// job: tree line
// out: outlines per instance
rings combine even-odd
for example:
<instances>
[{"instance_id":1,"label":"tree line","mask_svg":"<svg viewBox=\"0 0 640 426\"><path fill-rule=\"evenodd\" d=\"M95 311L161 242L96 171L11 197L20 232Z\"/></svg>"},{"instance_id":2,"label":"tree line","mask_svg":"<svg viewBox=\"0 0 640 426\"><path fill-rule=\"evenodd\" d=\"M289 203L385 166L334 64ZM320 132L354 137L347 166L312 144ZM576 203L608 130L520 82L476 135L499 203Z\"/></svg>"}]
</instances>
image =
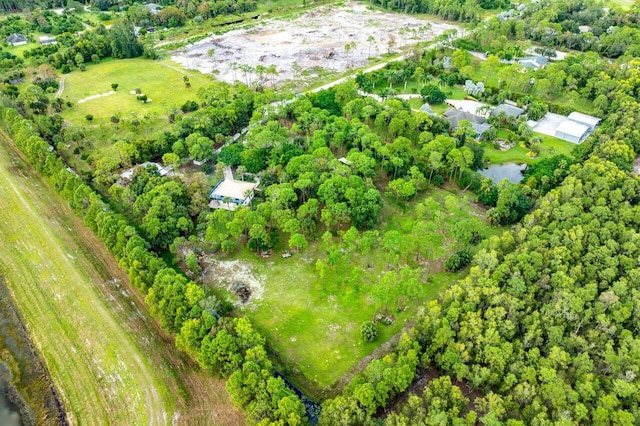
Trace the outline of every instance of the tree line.
<instances>
[{"instance_id":1,"label":"tree line","mask_svg":"<svg viewBox=\"0 0 640 426\"><path fill-rule=\"evenodd\" d=\"M0 117L3 128L12 138L16 146L69 204L114 255L128 275L133 286L143 293L150 310L158 319L164 329L175 335L177 347L190 353L205 368L227 379L227 390L235 404L245 409L250 420L262 424L278 424L297 425L306 423L304 407L296 395L287 387L282 379L274 376L274 368L267 355L264 339L252 326L248 319L224 317L228 309L210 290L191 281L167 265L162 258L149 249L149 244L121 214L116 213L102 197L70 170L56 153L49 150L49 144L41 138L31 123L12 108L1 108Z\"/></svg>"}]
</instances>

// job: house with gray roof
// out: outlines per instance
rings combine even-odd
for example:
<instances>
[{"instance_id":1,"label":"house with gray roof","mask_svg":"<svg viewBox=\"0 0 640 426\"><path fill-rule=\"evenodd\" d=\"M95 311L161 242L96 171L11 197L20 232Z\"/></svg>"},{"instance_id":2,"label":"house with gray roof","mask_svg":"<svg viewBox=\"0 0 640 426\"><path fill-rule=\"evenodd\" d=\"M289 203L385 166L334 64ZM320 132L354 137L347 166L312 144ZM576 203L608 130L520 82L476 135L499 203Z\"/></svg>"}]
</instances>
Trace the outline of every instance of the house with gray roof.
<instances>
[{"instance_id":1,"label":"house with gray roof","mask_svg":"<svg viewBox=\"0 0 640 426\"><path fill-rule=\"evenodd\" d=\"M504 103L494 108L491 112L491 116L496 116L503 112L505 113L507 117L515 119L519 118L524 112L524 109L511 105Z\"/></svg>"},{"instance_id":2,"label":"house with gray roof","mask_svg":"<svg viewBox=\"0 0 640 426\"><path fill-rule=\"evenodd\" d=\"M537 56L532 56L524 57L518 60L518 63L523 66L530 69L539 69L545 67L549 60L545 57L540 55L535 55Z\"/></svg>"},{"instance_id":3,"label":"house with gray roof","mask_svg":"<svg viewBox=\"0 0 640 426\"><path fill-rule=\"evenodd\" d=\"M7 42L10 46L18 46L27 44L27 40L26 36L23 35L18 33L15 33L10 35L6 38Z\"/></svg>"},{"instance_id":4,"label":"house with gray roof","mask_svg":"<svg viewBox=\"0 0 640 426\"><path fill-rule=\"evenodd\" d=\"M155 15L158 14L159 11L162 10L162 6L155 3L145 3L147 4L143 4L150 9L151 13Z\"/></svg>"},{"instance_id":5,"label":"house with gray roof","mask_svg":"<svg viewBox=\"0 0 640 426\"><path fill-rule=\"evenodd\" d=\"M470 122L472 127L476 133L477 137L480 138L482 134L492 127L491 125L486 123L486 118L484 117L473 114L467 111L458 110L451 108L444 112L444 118L450 123L452 131L455 131L459 125L461 121L466 120Z\"/></svg>"}]
</instances>

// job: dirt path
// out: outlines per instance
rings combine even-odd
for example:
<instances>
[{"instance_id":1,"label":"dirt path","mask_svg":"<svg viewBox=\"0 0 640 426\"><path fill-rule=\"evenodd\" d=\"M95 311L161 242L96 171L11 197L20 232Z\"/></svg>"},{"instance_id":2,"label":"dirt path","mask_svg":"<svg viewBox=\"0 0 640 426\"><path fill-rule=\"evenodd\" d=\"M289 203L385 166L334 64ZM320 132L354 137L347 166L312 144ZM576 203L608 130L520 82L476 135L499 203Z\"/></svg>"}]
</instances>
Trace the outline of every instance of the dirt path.
<instances>
[{"instance_id":1,"label":"dirt path","mask_svg":"<svg viewBox=\"0 0 640 426\"><path fill-rule=\"evenodd\" d=\"M60 98L64 90L66 76L62 76L60 80L59 87L59 88L55 96L55 98Z\"/></svg>"},{"instance_id":2,"label":"dirt path","mask_svg":"<svg viewBox=\"0 0 640 426\"><path fill-rule=\"evenodd\" d=\"M93 424L206 424L237 425L245 423L241 414L234 410L224 389L224 383L199 369L190 358L176 350L171 339L148 314L141 295L130 289L126 278L115 260L89 230L84 227L58 196L50 191L16 155L0 144L0 204L0 242L11 250L0 250L0 269L7 279L7 284L31 334L34 344L41 354L64 401L72 423Z\"/></svg>"},{"instance_id":3,"label":"dirt path","mask_svg":"<svg viewBox=\"0 0 640 426\"><path fill-rule=\"evenodd\" d=\"M373 66L372 66L360 71L365 74L373 72L379 70L383 68L390 63L400 61L405 59L409 56L405 54ZM312 89L311 92L318 92L322 90L328 89L344 82L351 79L355 78L355 73L331 82L317 88Z\"/></svg>"}]
</instances>

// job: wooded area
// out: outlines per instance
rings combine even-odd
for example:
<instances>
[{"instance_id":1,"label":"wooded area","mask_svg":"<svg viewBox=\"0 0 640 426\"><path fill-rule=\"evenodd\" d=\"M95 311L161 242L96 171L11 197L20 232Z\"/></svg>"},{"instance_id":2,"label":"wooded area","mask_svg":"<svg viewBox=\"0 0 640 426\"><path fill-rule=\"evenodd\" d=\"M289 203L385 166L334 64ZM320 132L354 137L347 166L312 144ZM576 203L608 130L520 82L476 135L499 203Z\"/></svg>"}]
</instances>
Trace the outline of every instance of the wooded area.
<instances>
[{"instance_id":1,"label":"wooded area","mask_svg":"<svg viewBox=\"0 0 640 426\"><path fill-rule=\"evenodd\" d=\"M179 9L169 5L156 15L135 3L108 29L101 25L83 35L62 34L57 45L26 50L21 57L3 49L0 124L38 171L43 174L114 255L165 330L176 336L176 347L189 353L203 368L227 379L226 387L233 400L255 424L303 424L315 418L280 374L301 370L280 357L226 291L201 281L205 254L226 260L250 255L267 264L269 255L310 257L327 298L359 293L376 309L375 317L348 329L358 341L375 342L380 328L401 314L436 276L462 270L466 277L448 284L437 300L421 299L423 313L414 313L390 350L353 372L350 382L322 403L319 424L635 424L640 420L638 383L639 275L640 178L631 172L640 149L640 75L636 56L640 8L607 8L588 0L566 1L547 0L511 7L506 1L455 1L371 2L373 6L473 23L477 28L461 37L444 33L431 48L415 47L399 60L326 89L286 96L265 85L216 82L189 93L189 100L159 116L111 116L108 122L65 122L64 113L78 106L52 95L58 88L57 72L91 72L84 63L97 66L103 58L157 57L160 49L136 36L133 25L181 27L222 14L255 10L259 3L189 2ZM436 109L456 89L468 100L494 105L507 101L524 111L520 118L501 113L487 119L494 129L480 139L468 119L455 124L397 94L409 86ZM596 114L604 121L570 152L540 151L546 141L529 127L549 112L565 115L575 110ZM529 164L520 183L494 182L476 172L487 165L486 146L501 137L522 147ZM232 208L230 196L218 201L229 208L210 209L211 189L227 178L260 183L252 202ZM24 29L75 25L74 20L39 12L30 17L6 18L11 33ZM478 202L477 220L455 226L443 218L458 209L461 192ZM530 71L516 62L531 50L552 61ZM416 379L423 374L435 376L417 395L405 395ZM397 230L387 227L399 210L416 214ZM368 272L356 271L349 264L369 255ZM489 224L510 228L485 240ZM441 204L428 197L441 189L451 193ZM556 49L574 49L565 59L556 60ZM188 75L173 91L192 89ZM149 100L138 87L134 94L142 106ZM110 2L94 5L109 12ZM81 164L77 172L68 165Z\"/></svg>"}]
</instances>

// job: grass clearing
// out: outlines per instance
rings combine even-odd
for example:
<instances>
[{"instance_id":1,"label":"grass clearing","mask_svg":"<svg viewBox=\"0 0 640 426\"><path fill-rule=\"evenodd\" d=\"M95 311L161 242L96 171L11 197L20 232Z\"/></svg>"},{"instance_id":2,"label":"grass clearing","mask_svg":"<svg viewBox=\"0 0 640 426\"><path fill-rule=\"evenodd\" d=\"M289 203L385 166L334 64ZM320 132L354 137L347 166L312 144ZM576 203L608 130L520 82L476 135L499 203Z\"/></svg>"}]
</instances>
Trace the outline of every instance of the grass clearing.
<instances>
[{"instance_id":1,"label":"grass clearing","mask_svg":"<svg viewBox=\"0 0 640 426\"><path fill-rule=\"evenodd\" d=\"M432 198L438 210L432 212L433 218L427 222L424 238L431 246L431 252L422 259L399 259L397 255L378 245L369 253L363 256L357 249L349 250L349 258L326 270L322 278L316 267L316 259L326 260L327 247L324 242L318 242L301 254L284 259L276 253L266 261L247 251L241 258L265 284L262 300L242 310L265 336L272 350L279 355L293 381L315 397L327 397L333 395L358 371L363 368L367 357L382 344L382 353L388 347L383 343L392 339L417 312L425 301L437 298L441 291L465 273L444 273L443 263L450 254L461 246L453 235L457 222L473 223L478 232L486 237L500 233L502 229L489 226L484 220L484 211L472 201L473 195L458 190L434 189L403 208L394 202L387 200L383 212L384 219L377 229L382 233L397 231L400 236L411 234L418 203ZM400 311L395 304L388 310L395 320L391 326L379 325L380 336L374 343L365 343L360 336L360 325L367 320L372 320L380 308L375 299L376 286L381 276L392 270L401 270L395 265L409 263L419 276L415 296L402 302Z\"/></svg>"},{"instance_id":2,"label":"grass clearing","mask_svg":"<svg viewBox=\"0 0 640 426\"><path fill-rule=\"evenodd\" d=\"M34 345L40 353L63 400L71 423L92 425L113 424L243 424L242 416L232 408L222 382L197 369L193 362L174 348L171 338L160 330L155 320L150 318L139 294L130 290L125 276L100 242L81 223L52 190L2 142L0 148L0 239L5 249L0 251L0 271L30 333Z\"/></svg>"},{"instance_id":3,"label":"grass clearing","mask_svg":"<svg viewBox=\"0 0 640 426\"><path fill-rule=\"evenodd\" d=\"M107 59L98 64L87 64L86 72L76 71L66 75L62 99L74 103L73 107L64 111L62 115L67 120L75 124L87 124L85 116L91 113L94 117L92 126L109 123L111 115L119 115L124 119L149 117L153 118L166 117L172 108L178 108L188 100L197 100L197 93L199 88L208 86L212 81L210 77L197 71L187 70L166 60L156 61L144 59L111 60ZM88 100L82 103L77 102L92 96L110 92L112 82L119 85L115 94ZM144 93L152 102L143 103L130 93L138 88ZM192 88L186 88L182 76L188 76Z\"/></svg>"}]
</instances>

